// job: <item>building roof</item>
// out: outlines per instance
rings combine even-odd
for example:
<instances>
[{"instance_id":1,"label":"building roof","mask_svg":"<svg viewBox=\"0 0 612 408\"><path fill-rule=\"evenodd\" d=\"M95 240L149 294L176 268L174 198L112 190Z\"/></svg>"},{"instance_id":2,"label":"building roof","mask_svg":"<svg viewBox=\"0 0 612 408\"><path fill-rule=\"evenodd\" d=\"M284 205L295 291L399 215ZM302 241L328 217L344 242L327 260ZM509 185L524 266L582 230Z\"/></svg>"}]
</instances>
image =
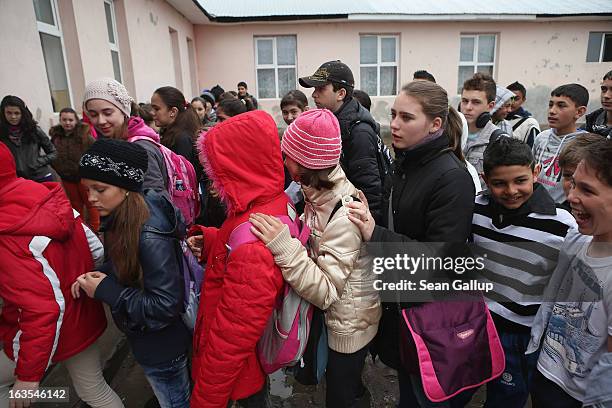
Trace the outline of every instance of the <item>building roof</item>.
<instances>
[{"instance_id":1,"label":"building roof","mask_svg":"<svg viewBox=\"0 0 612 408\"><path fill-rule=\"evenodd\" d=\"M597 16L612 16L612 1L608 0L483 0L440 0L430 1L402 0L227 0L193 0L207 16L210 21L221 22L262 21L316 19L383 20L418 20L481 19L531 19L541 17Z\"/></svg>"}]
</instances>

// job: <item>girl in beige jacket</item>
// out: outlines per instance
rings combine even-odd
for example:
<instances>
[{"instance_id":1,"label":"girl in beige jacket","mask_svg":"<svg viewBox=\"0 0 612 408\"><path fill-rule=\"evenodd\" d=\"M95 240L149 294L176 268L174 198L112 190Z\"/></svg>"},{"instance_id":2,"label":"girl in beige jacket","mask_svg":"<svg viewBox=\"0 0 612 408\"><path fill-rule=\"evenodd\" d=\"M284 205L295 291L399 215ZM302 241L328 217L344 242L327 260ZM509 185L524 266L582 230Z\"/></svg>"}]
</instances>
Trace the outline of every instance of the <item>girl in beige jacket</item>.
<instances>
[{"instance_id":1,"label":"girl in beige jacket","mask_svg":"<svg viewBox=\"0 0 612 408\"><path fill-rule=\"evenodd\" d=\"M252 232L265 243L270 250L285 279L299 295L325 312L325 320L328 330L329 355L326 373L327 388L326 403L327 407L352 407L365 390L361 380L361 376L369 343L376 335L381 312L379 293L373 288L374 275L369 265L360 231L348 218L348 203L358 196L358 191L348 180L339 164L341 149L340 129L337 119L330 110L316 109L303 113L286 130L281 144L286 166L295 181L301 183L306 203L303 218L312 231L309 242L310 255L297 239L291 238L287 226L275 217L262 214L253 214L249 220L253 225Z\"/></svg>"}]
</instances>

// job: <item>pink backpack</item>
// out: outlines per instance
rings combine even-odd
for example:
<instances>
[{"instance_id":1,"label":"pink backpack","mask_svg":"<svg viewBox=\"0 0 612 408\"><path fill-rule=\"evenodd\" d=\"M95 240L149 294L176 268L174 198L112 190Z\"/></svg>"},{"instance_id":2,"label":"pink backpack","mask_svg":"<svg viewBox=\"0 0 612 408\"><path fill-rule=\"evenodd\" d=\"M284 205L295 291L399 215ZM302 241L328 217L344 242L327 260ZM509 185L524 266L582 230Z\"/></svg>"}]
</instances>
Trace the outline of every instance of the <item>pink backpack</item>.
<instances>
[{"instance_id":1,"label":"pink backpack","mask_svg":"<svg viewBox=\"0 0 612 408\"><path fill-rule=\"evenodd\" d=\"M477 387L501 375L505 367L505 358L502 346L487 306L480 295L476 301L440 301L423 304L402 310L400 352L402 364L407 372L420 376L426 397L433 402L441 402L449 399L465 390Z\"/></svg>"},{"instance_id":2,"label":"pink backpack","mask_svg":"<svg viewBox=\"0 0 612 408\"><path fill-rule=\"evenodd\" d=\"M165 165L168 177L168 191L171 201L180 211L184 218L185 223L188 227L193 224L200 211L200 199L198 189L198 183L195 171L192 164L184 157L175 153L163 145L146 136L135 136L130 138L130 142L144 139L157 145L164 158Z\"/></svg>"},{"instance_id":3,"label":"pink backpack","mask_svg":"<svg viewBox=\"0 0 612 408\"><path fill-rule=\"evenodd\" d=\"M297 364L301 359L307 344L310 331L310 325L313 313L313 306L294 292L286 281L276 300L275 306L257 346L258 357L263 370L267 374L273 373L279 369ZM288 226L292 237L296 238L305 246L310 234L310 229L298 219L292 206L288 204L289 216L276 216ZM237 226L230 235L227 243L230 253L241 245L247 243L255 242L259 239L250 231L251 223L247 221Z\"/></svg>"}]
</instances>

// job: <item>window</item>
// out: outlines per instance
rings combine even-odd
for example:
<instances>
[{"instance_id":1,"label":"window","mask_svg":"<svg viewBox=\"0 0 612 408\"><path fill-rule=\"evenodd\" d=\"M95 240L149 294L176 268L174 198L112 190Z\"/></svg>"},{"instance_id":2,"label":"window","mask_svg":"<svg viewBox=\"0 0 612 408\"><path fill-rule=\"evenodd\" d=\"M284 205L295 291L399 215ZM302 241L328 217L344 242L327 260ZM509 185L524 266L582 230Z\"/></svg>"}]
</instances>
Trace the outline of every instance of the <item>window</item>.
<instances>
[{"instance_id":1,"label":"window","mask_svg":"<svg viewBox=\"0 0 612 408\"><path fill-rule=\"evenodd\" d=\"M496 35L492 34L477 34L473 35L461 35L460 52L460 59L458 71L458 89L457 93L460 94L465 80L469 79L474 73L479 72L486 73L493 76L495 62L496 46Z\"/></svg>"},{"instance_id":2,"label":"window","mask_svg":"<svg viewBox=\"0 0 612 408\"><path fill-rule=\"evenodd\" d=\"M588 42L586 62L607 62L612 61L612 33L596 32L590 32Z\"/></svg>"},{"instance_id":3,"label":"window","mask_svg":"<svg viewBox=\"0 0 612 408\"><path fill-rule=\"evenodd\" d=\"M360 38L360 89L372 96L396 95L398 83L398 36L378 35L362 35Z\"/></svg>"},{"instance_id":4,"label":"window","mask_svg":"<svg viewBox=\"0 0 612 408\"><path fill-rule=\"evenodd\" d=\"M179 36L177 31L169 26L169 32L171 45L172 55L172 60L174 69L175 79L175 87L181 90L183 89L183 85L182 68L180 55L179 44Z\"/></svg>"},{"instance_id":5,"label":"window","mask_svg":"<svg viewBox=\"0 0 612 408\"><path fill-rule=\"evenodd\" d=\"M115 16L114 11L114 5L112 0L104 0L104 5L109 44L114 76L117 81L122 82L122 77L117 33Z\"/></svg>"},{"instance_id":6,"label":"window","mask_svg":"<svg viewBox=\"0 0 612 408\"><path fill-rule=\"evenodd\" d=\"M192 95L196 96L200 94L198 85L197 76L196 61L194 41L189 38L186 38L189 63L190 74L191 86Z\"/></svg>"},{"instance_id":7,"label":"window","mask_svg":"<svg viewBox=\"0 0 612 408\"><path fill-rule=\"evenodd\" d=\"M280 98L289 91L296 89L296 36L278 36L274 37L255 37L256 82L257 97L262 99L269 98Z\"/></svg>"},{"instance_id":8,"label":"window","mask_svg":"<svg viewBox=\"0 0 612 408\"><path fill-rule=\"evenodd\" d=\"M64 55L63 39L58 17L56 0L33 0L37 24L50 91L52 104L54 112L58 112L62 109L71 105L70 93L68 83L68 77Z\"/></svg>"}]
</instances>

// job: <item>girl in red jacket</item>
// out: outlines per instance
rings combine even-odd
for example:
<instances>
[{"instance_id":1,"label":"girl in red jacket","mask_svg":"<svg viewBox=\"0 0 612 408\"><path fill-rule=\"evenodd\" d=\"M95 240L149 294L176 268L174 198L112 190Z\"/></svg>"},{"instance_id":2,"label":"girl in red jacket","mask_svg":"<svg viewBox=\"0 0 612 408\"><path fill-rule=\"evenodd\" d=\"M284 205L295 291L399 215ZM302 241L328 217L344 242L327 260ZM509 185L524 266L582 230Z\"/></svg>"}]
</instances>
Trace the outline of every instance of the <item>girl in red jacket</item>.
<instances>
[{"instance_id":1,"label":"girl in red jacket","mask_svg":"<svg viewBox=\"0 0 612 408\"><path fill-rule=\"evenodd\" d=\"M276 215L287 215L289 202L283 190L284 174L277 128L273 118L263 111L251 111L228 119L212 128L199 142L200 159L227 209L228 217L220 228L193 226L192 233L202 235L203 247L201 259L206 260L205 278L195 331L192 375L195 382L191 402L193 408L217 407L225 408L230 400L242 400L249 407L265 407L267 402L266 377L257 358L256 345L271 314L275 300L283 284L283 278L269 250L260 241L241 245L229 254L226 245L231 232L240 224L249 220L250 214L258 212Z\"/></svg>"},{"instance_id":2,"label":"girl in red jacket","mask_svg":"<svg viewBox=\"0 0 612 408\"><path fill-rule=\"evenodd\" d=\"M101 243L89 229L83 227L80 217L76 216L59 183L38 183L17 177L15 162L7 147L0 142L0 276L0 294L4 301L0 315L0 350L0 385L0 408L8 407L9 386L15 391L36 390L49 364L63 362L69 373L78 396L93 407L123 407L121 400L103 379L98 345L96 341L106 328L106 318L101 304L88 298L74 300L70 294L70 285L80 275L94 269L94 258L101 260L103 256ZM29 406L29 400L11 400L11 407Z\"/></svg>"}]
</instances>

